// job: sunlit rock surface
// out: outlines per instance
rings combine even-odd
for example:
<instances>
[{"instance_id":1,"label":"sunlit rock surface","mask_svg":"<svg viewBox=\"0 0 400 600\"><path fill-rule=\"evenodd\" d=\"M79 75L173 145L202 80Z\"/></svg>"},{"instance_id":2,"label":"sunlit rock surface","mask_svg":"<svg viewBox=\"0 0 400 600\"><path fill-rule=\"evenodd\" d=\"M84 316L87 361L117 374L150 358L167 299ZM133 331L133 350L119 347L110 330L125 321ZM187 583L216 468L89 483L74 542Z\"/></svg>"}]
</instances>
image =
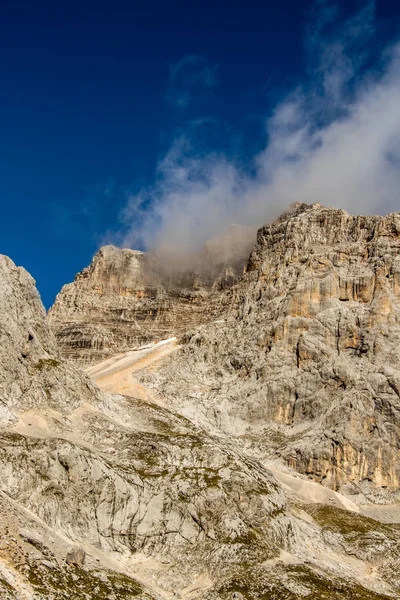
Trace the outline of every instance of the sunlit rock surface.
<instances>
[{"instance_id":1,"label":"sunlit rock surface","mask_svg":"<svg viewBox=\"0 0 400 600\"><path fill-rule=\"evenodd\" d=\"M243 279L224 295L225 318L183 336L181 349L156 373L143 371L138 380L162 394L169 404L211 431L221 431L240 440L242 446L259 458L279 458L292 468L335 490L342 490L363 501L368 498L384 502L390 497L399 499L400 455L400 214L362 217L318 205L299 205L276 221L261 228Z\"/></svg>"},{"instance_id":2,"label":"sunlit rock surface","mask_svg":"<svg viewBox=\"0 0 400 600\"><path fill-rule=\"evenodd\" d=\"M60 352L31 277L6 257L0 257L0 466L0 596L8 599L74 599L171 598L217 600L244 599L381 600L400 596L400 505L398 495L398 269L398 217L351 217L342 211L302 205L260 230L243 279L228 290L208 291L208 323L200 326L191 316L184 325L158 330L159 338L145 340L139 349L122 347L109 358L113 345L97 354L104 360L82 372ZM108 260L117 262L108 270L100 254L89 269L100 269L101 276L81 275L84 282L66 289L57 311L86 297L80 318L87 314L94 280L103 280L103 297L124 297L114 291L126 285L125 251L109 250ZM128 251L130 290L140 289L140 254ZM87 359L71 349L69 356L84 363Z\"/></svg>"},{"instance_id":3,"label":"sunlit rock surface","mask_svg":"<svg viewBox=\"0 0 400 600\"><path fill-rule=\"evenodd\" d=\"M219 312L215 302L223 289L232 285L242 274L247 254L227 260L218 253L204 252L198 259L198 269L188 268L177 263L172 266L146 253L104 245L95 256L90 266L77 275L74 282L63 287L49 313L50 323L58 341L62 355L67 358L71 358L83 365L95 362L127 349L170 337L213 319Z\"/></svg>"}]
</instances>

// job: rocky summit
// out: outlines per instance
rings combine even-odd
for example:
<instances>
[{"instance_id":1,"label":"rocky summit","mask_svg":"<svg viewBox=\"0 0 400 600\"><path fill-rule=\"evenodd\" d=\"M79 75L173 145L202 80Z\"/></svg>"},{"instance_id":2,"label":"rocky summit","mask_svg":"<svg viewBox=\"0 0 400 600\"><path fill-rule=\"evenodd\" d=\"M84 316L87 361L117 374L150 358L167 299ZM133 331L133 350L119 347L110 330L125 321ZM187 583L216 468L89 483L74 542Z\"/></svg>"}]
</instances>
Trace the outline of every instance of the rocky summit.
<instances>
[{"instance_id":1,"label":"rocky summit","mask_svg":"<svg viewBox=\"0 0 400 600\"><path fill-rule=\"evenodd\" d=\"M244 449L265 461L278 458L292 469L330 488L344 492L355 501L375 500L379 502L400 501L400 214L367 217L351 216L344 211L313 205L301 205L259 230L256 243L248 262L245 277L224 296L225 318L184 335L180 348L157 373L143 372L141 381L156 387L169 403L210 431L219 431L238 440Z\"/></svg>"},{"instance_id":2,"label":"rocky summit","mask_svg":"<svg viewBox=\"0 0 400 600\"><path fill-rule=\"evenodd\" d=\"M77 275L74 282L63 287L49 313L49 320L63 356L73 359L83 365L95 362L136 346L168 338L212 319L216 313L215 300L222 290L232 285L242 275L246 254L228 260L214 253L219 249L207 248L197 257L197 266L188 268L177 263L172 268L157 256L142 252L108 246L103 246L94 257L91 265Z\"/></svg>"},{"instance_id":3,"label":"rocky summit","mask_svg":"<svg viewBox=\"0 0 400 600\"><path fill-rule=\"evenodd\" d=\"M61 291L48 319L31 276L6 257L0 255L0 466L0 598L7 600L119 600L124 598L202 600L386 600L400 597L400 492L399 488L400 362L400 214L357 218L341 210L301 204L260 229L242 278L240 262L223 260L199 275L198 268L165 273L149 254L107 246L99 251L90 266Z\"/></svg>"}]
</instances>

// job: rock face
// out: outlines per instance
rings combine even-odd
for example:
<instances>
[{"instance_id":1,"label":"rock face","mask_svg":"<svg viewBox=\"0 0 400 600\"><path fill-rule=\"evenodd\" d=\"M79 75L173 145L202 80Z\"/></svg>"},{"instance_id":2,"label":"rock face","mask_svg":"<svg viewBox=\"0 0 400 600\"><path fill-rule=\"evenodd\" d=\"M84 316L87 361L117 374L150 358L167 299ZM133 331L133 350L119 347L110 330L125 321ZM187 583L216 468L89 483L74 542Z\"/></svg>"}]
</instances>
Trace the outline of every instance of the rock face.
<instances>
[{"instance_id":1,"label":"rock face","mask_svg":"<svg viewBox=\"0 0 400 600\"><path fill-rule=\"evenodd\" d=\"M61 363L56 341L49 328L44 309L33 279L23 268L17 268L9 258L0 255L0 332L1 336L0 353L1 376L0 381L0 424L17 422L19 411L28 411L32 408L39 410L43 407L55 407L59 410L71 411L87 400L92 400L100 393L91 382L72 366L67 363Z\"/></svg>"},{"instance_id":2,"label":"rock face","mask_svg":"<svg viewBox=\"0 0 400 600\"><path fill-rule=\"evenodd\" d=\"M59 357L54 338L49 329L45 312L31 277L6 257L0 256L0 320L1 342L0 400L1 404L0 439L1 490L0 501L4 517L10 521L3 531L0 558L0 586L10 590L9 597L38 598L116 598L128 596L159 597L158 585L168 590L182 589L194 582L199 568L224 581L233 575L228 565L251 557L257 563L276 554L290 536L292 517L286 512L284 495L272 475L199 431L189 421L157 406L129 398L104 395L81 371ZM90 570L83 588L88 595L79 595L83 577L73 577L74 568L82 570L84 559ZM216 549L215 567L206 567ZM214 585L210 575L206 575L207 587ZM137 568L133 556L142 556ZM96 560L100 570L92 571ZM18 597L18 588L25 592Z\"/></svg>"},{"instance_id":3,"label":"rock face","mask_svg":"<svg viewBox=\"0 0 400 600\"><path fill-rule=\"evenodd\" d=\"M88 370L105 389L115 391L122 382L131 396L113 395L99 389L87 375L61 356L31 276L0 255L0 595L7 600L105 600L135 597L139 599L270 600L383 600L400 596L399 424L400 404L399 334L400 214L383 217L352 217L343 211L302 204L260 230L243 279L225 291L212 291L221 286L216 275L209 276L201 312L188 310L183 325L177 311L174 329L165 329L157 320L161 310L138 328L145 337L147 324L163 338L209 319L215 308L212 321L183 333L177 342L159 343L109 359ZM64 307L83 326L88 314L102 331L112 331L112 307L125 305L135 315L160 299L136 296L155 276L141 253L103 249L86 272L62 292L50 319L57 333L56 317ZM196 291L186 273L179 282L164 283L171 307L186 306L180 295L173 306L171 289ZM98 349L97 358L116 349L111 343ZM131 321L127 318L113 339L115 344ZM388 504L384 507L364 505L373 501ZM95 282L102 282L101 293L94 291Z\"/></svg>"},{"instance_id":4,"label":"rock face","mask_svg":"<svg viewBox=\"0 0 400 600\"><path fill-rule=\"evenodd\" d=\"M339 600L380 600L397 597L400 591L399 554L399 526L387 525L361 515L358 508L333 492L333 506L310 504L290 492L290 474L285 478L286 493L270 471L223 438L208 435L185 417L149 401L102 393L84 373L60 358L32 277L0 255L0 379L1 389L0 454L1 479L0 502L0 594L6 600L78 600L201 598L208 600L267 597L273 600L324 597Z\"/></svg>"},{"instance_id":5,"label":"rock face","mask_svg":"<svg viewBox=\"0 0 400 600\"><path fill-rule=\"evenodd\" d=\"M142 383L153 388L184 414L211 431L220 431L237 438L244 447L258 457L283 459L290 467L333 489L344 491L357 500L399 498L400 472L400 214L367 217L351 216L344 211L313 205L299 205L276 221L261 228L243 279L224 295L225 321L207 325L183 337L180 350L165 361L163 369L155 373L143 371L140 379Z\"/></svg>"},{"instance_id":6,"label":"rock face","mask_svg":"<svg viewBox=\"0 0 400 600\"><path fill-rule=\"evenodd\" d=\"M62 355L75 360L84 366L133 347L173 336L212 319L219 314L214 300L221 290L232 285L243 272L246 255L227 260L202 254L198 270L176 266L172 271L155 257L142 252L105 245L95 256L90 266L77 275L74 282L63 287L49 313L50 324L56 336Z\"/></svg>"}]
</instances>

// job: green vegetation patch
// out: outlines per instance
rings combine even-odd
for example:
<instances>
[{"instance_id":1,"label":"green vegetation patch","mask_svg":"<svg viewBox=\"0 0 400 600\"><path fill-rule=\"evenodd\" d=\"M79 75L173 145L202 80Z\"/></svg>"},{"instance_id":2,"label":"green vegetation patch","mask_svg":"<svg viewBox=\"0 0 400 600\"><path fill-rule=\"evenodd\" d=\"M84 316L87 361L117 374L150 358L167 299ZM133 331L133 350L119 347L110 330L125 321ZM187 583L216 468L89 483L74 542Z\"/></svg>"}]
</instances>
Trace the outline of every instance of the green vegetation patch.
<instances>
[{"instance_id":1,"label":"green vegetation patch","mask_svg":"<svg viewBox=\"0 0 400 600\"><path fill-rule=\"evenodd\" d=\"M400 535L400 525L396 524L385 524L372 518L342 509L336 507L318 504L306 505L301 507L309 514L313 517L313 518L321 527L340 534L344 536L357 534L362 535L378 532L383 534L390 539L398 539Z\"/></svg>"},{"instance_id":2,"label":"green vegetation patch","mask_svg":"<svg viewBox=\"0 0 400 600\"><path fill-rule=\"evenodd\" d=\"M256 567L252 569L245 566L217 590L219 595L224 600L232 599L235 594L241 594L244 600L300 600L304 597L308 600L389 600L390 596L375 593L357 584L341 579L332 580L321 573L317 573L304 565L279 568L271 573Z\"/></svg>"},{"instance_id":3,"label":"green vegetation patch","mask_svg":"<svg viewBox=\"0 0 400 600\"><path fill-rule=\"evenodd\" d=\"M11 587L9 583L2 578L0 578L0 598L3 600L16 600L20 597L18 593Z\"/></svg>"},{"instance_id":4,"label":"green vegetation patch","mask_svg":"<svg viewBox=\"0 0 400 600\"><path fill-rule=\"evenodd\" d=\"M41 359L34 365L34 369L35 369L40 372L47 368L53 368L57 367L61 364L59 360L53 359Z\"/></svg>"},{"instance_id":5,"label":"green vegetation patch","mask_svg":"<svg viewBox=\"0 0 400 600\"><path fill-rule=\"evenodd\" d=\"M116 600L124 600L138 597L150 600L150 596L144 593L142 586L137 582L124 575L108 572L89 572L79 568L49 569L43 566L31 566L27 577L35 592L43 595L46 599L69 600L108 600L112 598Z\"/></svg>"}]
</instances>

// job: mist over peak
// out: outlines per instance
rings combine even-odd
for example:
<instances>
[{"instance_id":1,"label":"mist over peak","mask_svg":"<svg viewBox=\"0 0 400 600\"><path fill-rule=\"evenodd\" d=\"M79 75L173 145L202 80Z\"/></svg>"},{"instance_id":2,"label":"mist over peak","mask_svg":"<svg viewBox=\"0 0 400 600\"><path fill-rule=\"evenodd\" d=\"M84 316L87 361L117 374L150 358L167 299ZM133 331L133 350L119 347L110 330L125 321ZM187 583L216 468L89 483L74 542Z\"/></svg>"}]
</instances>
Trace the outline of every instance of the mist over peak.
<instances>
[{"instance_id":1,"label":"mist over peak","mask_svg":"<svg viewBox=\"0 0 400 600\"><path fill-rule=\"evenodd\" d=\"M181 130L167 153L158 163L154 184L129 197L121 218L122 224L118 236L123 246L151 249L158 255L167 257L168 263L195 260L204 247L218 247L218 240L231 236L234 242L221 245L233 252L246 253L258 227L275 218L289 206L297 202L310 204L318 202L328 206L343 208L353 213L386 213L397 209L400 180L399 160L400 134L400 47L397 42L375 49L374 3L369 2L351 18L341 21L339 12L325 2L318 2L314 7L305 35L307 76L278 102L265 121L266 143L262 151L244 161L237 157L232 158L218 151L197 152L191 129Z\"/></svg>"}]
</instances>

